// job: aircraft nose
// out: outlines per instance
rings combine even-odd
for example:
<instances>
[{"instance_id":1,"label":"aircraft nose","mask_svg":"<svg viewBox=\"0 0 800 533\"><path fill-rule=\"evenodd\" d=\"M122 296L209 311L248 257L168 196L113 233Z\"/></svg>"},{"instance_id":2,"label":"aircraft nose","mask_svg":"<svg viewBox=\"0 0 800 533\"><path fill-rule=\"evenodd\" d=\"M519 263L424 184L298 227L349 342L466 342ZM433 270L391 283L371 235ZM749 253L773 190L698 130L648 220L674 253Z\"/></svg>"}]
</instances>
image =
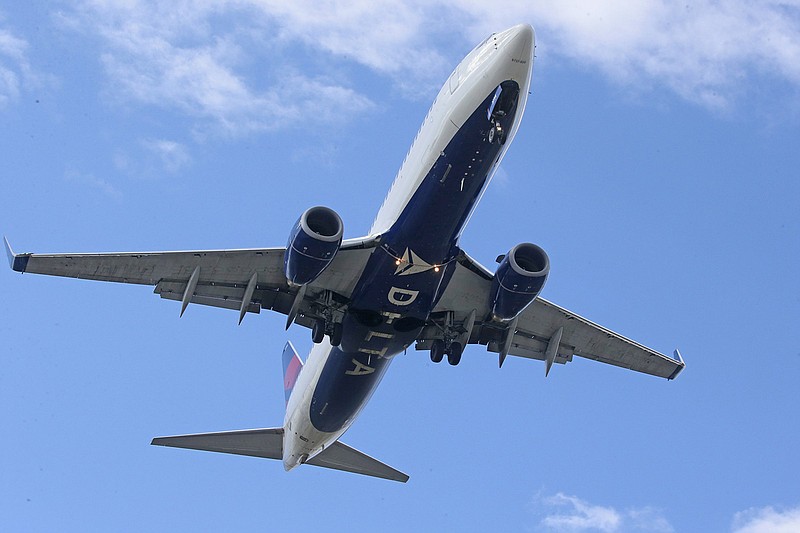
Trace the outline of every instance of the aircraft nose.
<instances>
[{"instance_id":1,"label":"aircraft nose","mask_svg":"<svg viewBox=\"0 0 800 533\"><path fill-rule=\"evenodd\" d=\"M498 40L503 48L508 51L513 59L524 62L528 62L531 58L535 40L535 32L530 24L525 23L517 25L498 34Z\"/></svg>"}]
</instances>

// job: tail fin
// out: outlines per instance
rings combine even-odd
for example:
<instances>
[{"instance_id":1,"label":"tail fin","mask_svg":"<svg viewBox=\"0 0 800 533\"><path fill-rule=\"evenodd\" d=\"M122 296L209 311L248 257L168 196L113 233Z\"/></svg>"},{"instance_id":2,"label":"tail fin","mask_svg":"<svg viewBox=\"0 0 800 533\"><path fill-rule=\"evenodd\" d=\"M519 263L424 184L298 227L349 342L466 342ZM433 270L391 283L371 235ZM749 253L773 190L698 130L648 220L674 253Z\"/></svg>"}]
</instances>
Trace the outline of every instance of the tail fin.
<instances>
[{"instance_id":1,"label":"tail fin","mask_svg":"<svg viewBox=\"0 0 800 533\"><path fill-rule=\"evenodd\" d=\"M288 340L283 351L283 365L284 381L285 401L288 403L291 394L303 365L302 361L296 351L291 342Z\"/></svg>"}]
</instances>

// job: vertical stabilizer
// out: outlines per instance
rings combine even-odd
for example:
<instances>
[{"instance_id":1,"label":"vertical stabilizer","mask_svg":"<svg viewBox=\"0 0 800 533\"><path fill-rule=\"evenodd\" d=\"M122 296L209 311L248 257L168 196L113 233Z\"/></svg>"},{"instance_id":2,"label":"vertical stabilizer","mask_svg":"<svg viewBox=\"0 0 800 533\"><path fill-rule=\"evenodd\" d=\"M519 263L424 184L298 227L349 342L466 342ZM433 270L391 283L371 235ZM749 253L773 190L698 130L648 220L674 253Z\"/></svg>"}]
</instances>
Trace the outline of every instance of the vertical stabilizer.
<instances>
[{"instance_id":1,"label":"vertical stabilizer","mask_svg":"<svg viewBox=\"0 0 800 533\"><path fill-rule=\"evenodd\" d=\"M291 342L287 340L283 353L283 367L284 381L285 401L288 403L291 394L303 365L302 361L296 351Z\"/></svg>"}]
</instances>

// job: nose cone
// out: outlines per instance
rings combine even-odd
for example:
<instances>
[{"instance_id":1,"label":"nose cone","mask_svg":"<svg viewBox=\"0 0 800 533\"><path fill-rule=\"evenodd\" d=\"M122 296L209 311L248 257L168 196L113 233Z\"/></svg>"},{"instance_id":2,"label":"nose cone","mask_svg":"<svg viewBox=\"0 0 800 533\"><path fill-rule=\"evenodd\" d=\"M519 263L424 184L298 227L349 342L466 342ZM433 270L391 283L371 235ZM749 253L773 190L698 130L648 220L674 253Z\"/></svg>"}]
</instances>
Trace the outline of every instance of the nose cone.
<instances>
[{"instance_id":1,"label":"nose cone","mask_svg":"<svg viewBox=\"0 0 800 533\"><path fill-rule=\"evenodd\" d=\"M498 34L498 44L509 53L514 60L521 62L528 63L532 58L532 52L534 48L535 38L534 30L530 24L519 24Z\"/></svg>"}]
</instances>

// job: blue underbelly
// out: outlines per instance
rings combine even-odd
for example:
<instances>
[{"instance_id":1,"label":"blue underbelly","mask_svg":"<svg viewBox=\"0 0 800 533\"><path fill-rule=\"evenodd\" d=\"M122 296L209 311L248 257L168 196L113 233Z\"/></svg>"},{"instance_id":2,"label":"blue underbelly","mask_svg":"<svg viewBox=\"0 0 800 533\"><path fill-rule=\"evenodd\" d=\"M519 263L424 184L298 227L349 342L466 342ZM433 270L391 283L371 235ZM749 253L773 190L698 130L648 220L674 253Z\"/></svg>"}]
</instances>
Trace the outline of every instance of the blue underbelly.
<instances>
[{"instance_id":1,"label":"blue underbelly","mask_svg":"<svg viewBox=\"0 0 800 533\"><path fill-rule=\"evenodd\" d=\"M353 292L343 324L343 336L340 348L333 349L321 373L310 407L311 422L319 431L336 432L354 419L381 380L393 356L407 348L416 340L450 279L456 266L454 261L459 251L456 243L498 160L503 146L486 141L492 124L486 114L495 95L494 91L476 109L439 156L392 227L381 237L380 246L374 250ZM511 96L503 119L509 128L514 118L519 87L515 82L505 82L506 97Z\"/></svg>"}]
</instances>

